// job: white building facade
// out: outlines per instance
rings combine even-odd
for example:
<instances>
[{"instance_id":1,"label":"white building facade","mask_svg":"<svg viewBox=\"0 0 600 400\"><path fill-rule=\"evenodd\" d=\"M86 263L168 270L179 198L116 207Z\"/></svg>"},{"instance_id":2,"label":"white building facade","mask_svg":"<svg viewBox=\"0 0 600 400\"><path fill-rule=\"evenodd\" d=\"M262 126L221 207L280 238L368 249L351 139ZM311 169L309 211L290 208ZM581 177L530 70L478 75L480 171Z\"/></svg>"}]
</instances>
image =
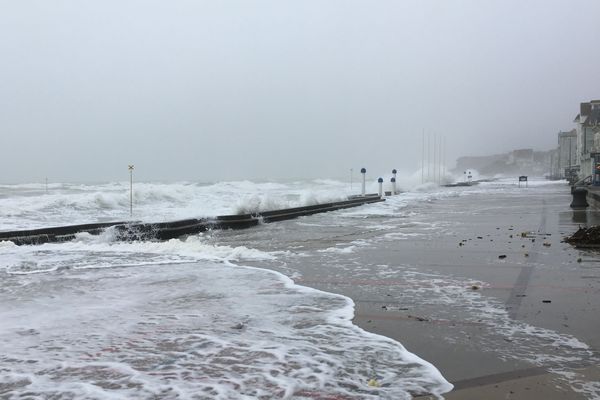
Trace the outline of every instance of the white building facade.
<instances>
[{"instance_id":1,"label":"white building facade","mask_svg":"<svg viewBox=\"0 0 600 400\"><path fill-rule=\"evenodd\" d=\"M592 101L580 104L580 113L575 117L574 121L576 125L577 145L577 162L580 167L579 178L583 179L593 174L594 169L596 162L600 162L600 100L592 100Z\"/></svg>"},{"instance_id":2,"label":"white building facade","mask_svg":"<svg viewBox=\"0 0 600 400\"><path fill-rule=\"evenodd\" d=\"M561 179L567 178L568 179L579 169L577 161L578 159L577 133L576 128L568 132L558 132L557 166L556 176Z\"/></svg>"}]
</instances>

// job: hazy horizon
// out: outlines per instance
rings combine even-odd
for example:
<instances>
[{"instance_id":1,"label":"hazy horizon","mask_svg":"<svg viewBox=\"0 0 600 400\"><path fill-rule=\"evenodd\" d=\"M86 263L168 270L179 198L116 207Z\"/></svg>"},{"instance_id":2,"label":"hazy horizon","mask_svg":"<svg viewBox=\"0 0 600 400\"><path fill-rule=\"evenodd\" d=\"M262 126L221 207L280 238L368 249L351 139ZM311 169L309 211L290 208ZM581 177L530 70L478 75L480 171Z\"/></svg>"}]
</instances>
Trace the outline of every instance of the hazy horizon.
<instances>
[{"instance_id":1,"label":"hazy horizon","mask_svg":"<svg viewBox=\"0 0 600 400\"><path fill-rule=\"evenodd\" d=\"M498 154L521 148L547 150L556 147L558 130L571 130L580 103L600 98L600 55L593 49L600 35L600 1L427 1L253 1L126 1L80 2L72 1L3 1L0 16L0 135L2 147L0 182L88 182L129 180L127 164L134 164L136 181L285 180L303 178L342 178L364 166L375 175L391 170L416 171L421 167L422 132L445 138L448 167L459 157Z\"/></svg>"}]
</instances>

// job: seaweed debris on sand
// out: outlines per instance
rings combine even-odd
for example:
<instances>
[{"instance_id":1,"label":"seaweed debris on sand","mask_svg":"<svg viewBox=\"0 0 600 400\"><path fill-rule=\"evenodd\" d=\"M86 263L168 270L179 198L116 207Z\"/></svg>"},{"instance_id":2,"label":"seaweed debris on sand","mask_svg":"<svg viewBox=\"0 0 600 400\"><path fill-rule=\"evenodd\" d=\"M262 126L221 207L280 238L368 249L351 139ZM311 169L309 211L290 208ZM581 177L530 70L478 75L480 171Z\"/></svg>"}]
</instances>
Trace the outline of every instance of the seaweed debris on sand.
<instances>
[{"instance_id":1,"label":"seaweed debris on sand","mask_svg":"<svg viewBox=\"0 0 600 400\"><path fill-rule=\"evenodd\" d=\"M590 227L581 227L573 234L565 239L565 242L569 243L574 246L582 248L587 247L600 247L600 226L592 226Z\"/></svg>"}]
</instances>

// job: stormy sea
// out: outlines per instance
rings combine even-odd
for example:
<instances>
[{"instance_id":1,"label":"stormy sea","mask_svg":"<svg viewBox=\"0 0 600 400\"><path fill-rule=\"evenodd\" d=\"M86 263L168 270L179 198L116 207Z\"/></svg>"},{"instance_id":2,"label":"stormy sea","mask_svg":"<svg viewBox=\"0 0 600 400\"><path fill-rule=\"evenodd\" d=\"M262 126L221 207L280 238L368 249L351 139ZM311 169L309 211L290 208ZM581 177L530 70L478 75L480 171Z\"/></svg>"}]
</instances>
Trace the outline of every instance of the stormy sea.
<instances>
[{"instance_id":1,"label":"stormy sea","mask_svg":"<svg viewBox=\"0 0 600 400\"><path fill-rule=\"evenodd\" d=\"M276 399L402 399L424 394L439 396L453 388L435 366L410 351L398 340L366 331L354 323L355 303L351 297L315 288L306 281L326 274L329 280L363 276L355 254L413 237L427 239L453 228L434 218L421 218L446 199L516 190L513 182L498 181L471 187L446 188L431 184L417 185L384 202L253 227L242 231L211 231L167 241L116 241L110 228L100 235L78 234L74 241L20 247L8 241L0 242L0 394L1 398L104 399L154 398L169 399ZM263 211L340 200L359 191L358 185L332 180L315 180L294 182L134 183L132 217L129 213L129 182L89 184L58 183L0 185L0 231L16 230L94 222L131 220L153 222ZM426 276L411 268L394 268L392 260L369 270L370 278L387 278L439 282L442 290L412 293L415 303L420 297L452 302L452 283L449 278ZM508 323L499 316L501 306L485 303L474 292L468 300L476 310L486 309L498 324ZM553 184L541 181L529 183L543 190ZM559 335L555 339L568 342L576 339Z\"/></svg>"}]
</instances>

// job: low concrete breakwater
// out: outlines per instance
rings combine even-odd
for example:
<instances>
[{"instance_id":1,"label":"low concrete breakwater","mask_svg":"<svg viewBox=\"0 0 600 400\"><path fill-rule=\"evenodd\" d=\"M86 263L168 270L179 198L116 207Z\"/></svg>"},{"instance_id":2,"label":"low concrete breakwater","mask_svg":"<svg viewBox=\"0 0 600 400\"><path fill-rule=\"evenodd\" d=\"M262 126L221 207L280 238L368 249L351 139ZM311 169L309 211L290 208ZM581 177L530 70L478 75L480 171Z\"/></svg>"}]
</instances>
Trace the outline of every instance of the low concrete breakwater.
<instances>
[{"instance_id":1,"label":"low concrete breakwater","mask_svg":"<svg viewBox=\"0 0 600 400\"><path fill-rule=\"evenodd\" d=\"M84 233L99 235L113 228L116 240L126 241L141 240L166 240L194 234L214 229L241 229L253 227L262 222L267 223L286 220L309 215L359 206L367 204L385 201L379 193L353 196L343 201L325 203L307 206L283 209L251 214L217 216L212 218L188 219L169 222L149 223L130 221L85 224L25 230L0 232L0 241L10 241L18 245L36 245L53 242L63 242L73 240L77 234Z\"/></svg>"}]
</instances>

